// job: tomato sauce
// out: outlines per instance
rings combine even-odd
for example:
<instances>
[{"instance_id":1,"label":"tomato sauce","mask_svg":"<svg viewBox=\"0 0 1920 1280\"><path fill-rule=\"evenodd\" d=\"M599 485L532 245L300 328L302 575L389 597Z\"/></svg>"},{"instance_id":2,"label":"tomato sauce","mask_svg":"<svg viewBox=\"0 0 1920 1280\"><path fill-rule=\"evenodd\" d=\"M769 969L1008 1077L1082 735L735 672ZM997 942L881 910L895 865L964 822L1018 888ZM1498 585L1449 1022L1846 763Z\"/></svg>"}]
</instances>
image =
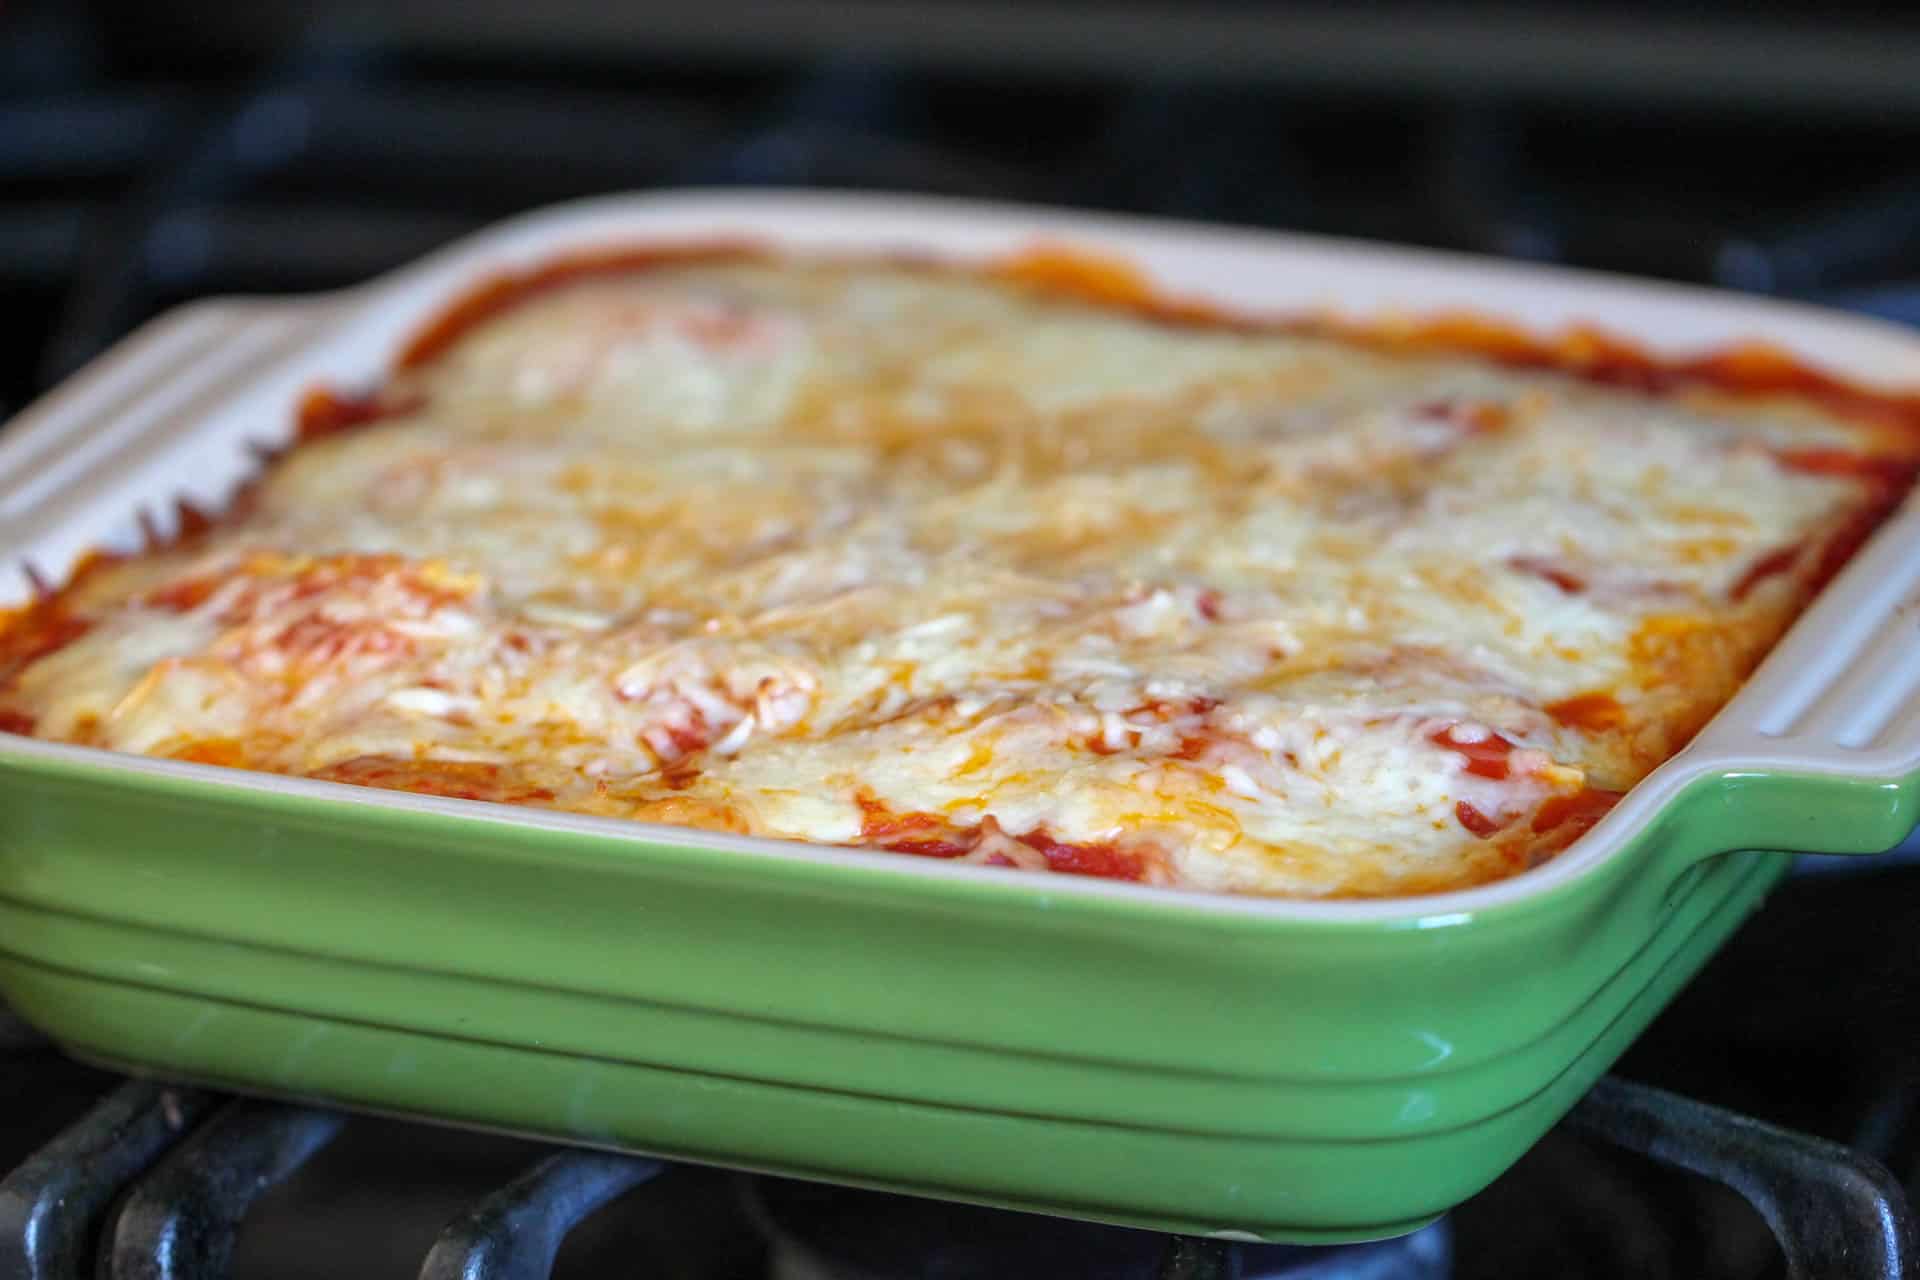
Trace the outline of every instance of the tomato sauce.
<instances>
[{"instance_id":1,"label":"tomato sauce","mask_svg":"<svg viewBox=\"0 0 1920 1280\"><path fill-rule=\"evenodd\" d=\"M1145 878L1147 866L1145 858L1112 842L1078 844L1056 840L1041 828L1015 838L1041 852L1051 871L1138 882Z\"/></svg>"},{"instance_id":2,"label":"tomato sauce","mask_svg":"<svg viewBox=\"0 0 1920 1280\"><path fill-rule=\"evenodd\" d=\"M1740 343L1692 357L1663 358L1634 343L1592 327L1576 326L1556 335L1541 336L1489 317L1457 312L1439 314L1400 326L1348 321L1329 326L1344 338L1376 348L1465 353L1514 367L1554 370L1599 384L1649 394L1666 394L1692 387L1750 396L1789 395L1809 400L1840 416L1902 427L1920 440L1920 393L1897 393L1865 388L1813 368L1777 347L1757 342ZM1317 327L1310 322L1293 326L1310 331Z\"/></svg>"},{"instance_id":3,"label":"tomato sauce","mask_svg":"<svg viewBox=\"0 0 1920 1280\"><path fill-rule=\"evenodd\" d=\"M1881 456L1830 448L1780 450L1774 455L1783 467L1808 473L1857 478L1874 498L1816 552L1815 587L1838 571L1912 484L1920 465L1920 394L1897 394L1859 387L1803 364L1776 348L1749 343L1686 359L1663 359L1609 334L1582 327L1544 338L1478 315L1443 314L1409 325L1236 315L1212 304L1168 297L1130 263L1052 246L1009 258L988 274L1028 287L1074 296L1161 322L1254 332L1325 334L1378 350L1463 353L1514 367L1547 369L1647 395L1699 388L1741 395L1794 395L1842 416L1900 427L1910 439L1906 452ZM706 244L580 253L491 279L456 300L410 339L395 362L398 370L417 368L440 355L473 328L542 291L589 279L687 263L769 258L768 250L741 243ZM553 800L552 792L516 779L499 766L361 757L316 774L337 781L504 802ZM862 841L935 858L962 856L977 846L981 835L930 813L890 814L863 799ZM0 622L0 690L18 670L84 635L91 624L45 600ZM314 388L298 406L297 427L303 441L338 433L414 409L415 402ZM1040 852L1055 871L1128 879L1144 877L1147 858L1112 843L1072 844L1037 830L1013 838ZM1562 846L1592 825L1619 799L1618 793L1588 790L1547 800L1532 819L1532 829ZM1469 743L1448 727L1431 740L1463 756L1467 773L1496 780L1508 777L1513 743L1496 733ZM1608 695L1581 695L1549 708L1564 724L1609 728L1619 711ZM1793 564L1803 548L1782 548L1756 562L1733 590L1737 599ZM1436 402L1431 408L1477 429L1496 430L1508 420L1506 408ZM1510 562L1571 594L1587 589L1579 576L1528 556ZM155 593L158 607L192 609L213 584L181 583ZM1484 837L1500 826L1464 800L1455 809L1462 826ZM33 721L19 712L0 710L0 731L29 732ZM191 537L211 524L204 514L183 510L182 534ZM1202 597L1195 607L1208 620L1218 620L1218 599ZM1205 711L1207 699L1185 708L1155 708L1170 715ZM1179 754L1199 754L1203 740L1189 736Z\"/></svg>"},{"instance_id":4,"label":"tomato sauce","mask_svg":"<svg viewBox=\"0 0 1920 1280\"><path fill-rule=\"evenodd\" d=\"M1512 423L1512 409L1499 402L1455 399L1438 399L1417 404L1412 411L1416 417L1431 421L1452 424L1463 428L1470 434L1492 434L1504 429Z\"/></svg>"},{"instance_id":5,"label":"tomato sauce","mask_svg":"<svg viewBox=\"0 0 1920 1280\"><path fill-rule=\"evenodd\" d=\"M889 851L944 858L964 856L977 842L977 832L972 839L940 815L923 812L895 813L867 792L856 797L863 814L860 838L863 843Z\"/></svg>"},{"instance_id":6,"label":"tomato sauce","mask_svg":"<svg viewBox=\"0 0 1920 1280\"><path fill-rule=\"evenodd\" d=\"M20 612L10 624L0 614L0 694L4 694L26 667L74 642L90 630L93 623L69 612L58 599L41 601ZM22 734L32 733L35 721L23 713L0 709L0 731Z\"/></svg>"},{"instance_id":7,"label":"tomato sauce","mask_svg":"<svg viewBox=\"0 0 1920 1280\"><path fill-rule=\"evenodd\" d=\"M1555 795L1544 802L1536 812L1531 824L1532 829L1536 834L1555 833L1557 847L1563 847L1597 823L1622 797L1623 793L1585 787L1579 792Z\"/></svg>"},{"instance_id":8,"label":"tomato sauce","mask_svg":"<svg viewBox=\"0 0 1920 1280\"><path fill-rule=\"evenodd\" d=\"M1379 349L1460 352L1514 367L1551 369L1597 383L1647 393L1666 393L1692 386L1748 395L1796 395L1844 416L1895 424L1911 430L1920 446L1920 393L1894 393L1861 387L1820 371L1765 343L1743 343L1678 360L1656 356L1641 346L1590 326L1542 337L1505 322L1472 313L1439 313L1410 323L1331 320L1319 317L1242 314L1209 302L1172 296L1157 288L1146 273L1125 258L1057 244L1039 244L990 264L985 274L1042 291L1064 295L1168 323L1247 332L1321 333ZM578 253L488 280L454 301L405 345L397 365L404 370L428 363L473 328L541 291L586 280L682 264L731 260L764 261L778 256L771 248L742 241L720 241L634 249L611 249ZM1472 403L1465 421L1480 429L1496 430L1507 421L1507 406ZM897 254L903 264L917 259Z\"/></svg>"},{"instance_id":9,"label":"tomato sauce","mask_svg":"<svg viewBox=\"0 0 1920 1280\"><path fill-rule=\"evenodd\" d=\"M456 300L410 339L397 361L399 369L414 369L437 357L468 332L535 295L562 286L669 266L720 260L756 260L770 256L767 250L742 242L717 242L654 248L589 251L568 255L529 269L493 277Z\"/></svg>"},{"instance_id":10,"label":"tomato sauce","mask_svg":"<svg viewBox=\"0 0 1920 1280\"><path fill-rule=\"evenodd\" d=\"M1748 597L1757 587L1770 578L1786 573L1799 561L1805 546L1798 544L1779 548L1760 556L1742 575L1728 591L1729 600L1737 603Z\"/></svg>"},{"instance_id":11,"label":"tomato sauce","mask_svg":"<svg viewBox=\"0 0 1920 1280\"><path fill-rule=\"evenodd\" d=\"M1869 455L1837 448L1775 450L1774 457L1783 467L1804 473L1861 480L1877 488L1902 489L1912 484L1920 461L1902 456Z\"/></svg>"},{"instance_id":12,"label":"tomato sauce","mask_svg":"<svg viewBox=\"0 0 1920 1280\"><path fill-rule=\"evenodd\" d=\"M172 752L171 758L187 762L234 767L245 767L247 756L245 744L235 738L209 738L193 742Z\"/></svg>"},{"instance_id":13,"label":"tomato sauce","mask_svg":"<svg viewBox=\"0 0 1920 1280\"><path fill-rule=\"evenodd\" d=\"M923 812L895 813L870 794L864 792L856 797L863 814L860 843L892 852L940 858L957 858L971 853L985 836L985 827L960 827L938 814ZM1114 842L1075 843L1057 840L1042 827L1023 834L1002 833L1042 855L1050 871L1103 878L1139 881L1146 878L1148 857ZM997 854L988 860L991 865L1012 865L1011 860Z\"/></svg>"},{"instance_id":14,"label":"tomato sauce","mask_svg":"<svg viewBox=\"0 0 1920 1280\"><path fill-rule=\"evenodd\" d=\"M379 394L344 394L325 387L316 387L307 391L300 401L296 414L297 438L302 441L313 440L414 411L424 403L417 397L392 399Z\"/></svg>"},{"instance_id":15,"label":"tomato sauce","mask_svg":"<svg viewBox=\"0 0 1920 1280\"><path fill-rule=\"evenodd\" d=\"M1576 575L1542 558L1521 555L1510 557L1507 562L1512 569L1544 579L1566 594L1570 595L1582 593L1586 587L1585 581Z\"/></svg>"},{"instance_id":16,"label":"tomato sauce","mask_svg":"<svg viewBox=\"0 0 1920 1280\"><path fill-rule=\"evenodd\" d=\"M1463 800L1456 804L1455 813L1460 824L1470 832L1481 839L1489 838L1503 828L1505 824L1485 814L1470 802Z\"/></svg>"},{"instance_id":17,"label":"tomato sauce","mask_svg":"<svg viewBox=\"0 0 1920 1280\"><path fill-rule=\"evenodd\" d=\"M550 802L556 798L552 791L517 777L511 769L495 763L421 760L371 754L347 760L309 774L315 779L453 798L510 803Z\"/></svg>"},{"instance_id":18,"label":"tomato sauce","mask_svg":"<svg viewBox=\"0 0 1920 1280\"><path fill-rule=\"evenodd\" d=\"M0 681L14 671L64 647L85 634L92 627L90 622L69 612L58 602L46 602L31 607L17 623L0 632Z\"/></svg>"},{"instance_id":19,"label":"tomato sauce","mask_svg":"<svg viewBox=\"0 0 1920 1280\"><path fill-rule=\"evenodd\" d=\"M1567 727L1593 731L1601 731L1621 726L1626 720L1625 708L1611 695L1601 691L1574 696L1548 705L1543 709L1558 722Z\"/></svg>"},{"instance_id":20,"label":"tomato sauce","mask_svg":"<svg viewBox=\"0 0 1920 1280\"><path fill-rule=\"evenodd\" d=\"M203 575L179 579L147 594L141 601L144 606L178 613L189 612L204 603L229 578L224 576Z\"/></svg>"},{"instance_id":21,"label":"tomato sauce","mask_svg":"<svg viewBox=\"0 0 1920 1280\"><path fill-rule=\"evenodd\" d=\"M1456 726L1450 726L1429 736L1433 743L1459 753L1465 760L1465 771L1473 775L1494 780L1503 780L1511 776L1509 759L1515 744L1498 734L1490 731L1486 737L1478 741L1463 740L1455 735Z\"/></svg>"}]
</instances>

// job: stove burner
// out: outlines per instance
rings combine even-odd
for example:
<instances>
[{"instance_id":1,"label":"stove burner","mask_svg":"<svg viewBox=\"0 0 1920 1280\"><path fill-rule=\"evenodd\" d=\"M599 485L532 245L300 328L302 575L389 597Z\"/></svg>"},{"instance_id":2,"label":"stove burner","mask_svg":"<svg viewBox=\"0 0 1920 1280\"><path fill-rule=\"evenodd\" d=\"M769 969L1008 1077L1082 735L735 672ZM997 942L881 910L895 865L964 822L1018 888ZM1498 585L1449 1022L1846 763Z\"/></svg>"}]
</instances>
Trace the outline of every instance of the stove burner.
<instances>
[{"instance_id":1,"label":"stove burner","mask_svg":"<svg viewBox=\"0 0 1920 1280\"><path fill-rule=\"evenodd\" d=\"M743 1180L743 1196L773 1246L769 1280L1101 1280L1319 1280L1359 1276L1374 1280L1441 1280L1452 1272L1451 1225L1444 1219L1405 1237L1368 1243L1319 1247L1233 1243L1164 1236L1153 1232L927 1199L768 1178Z\"/></svg>"}]
</instances>

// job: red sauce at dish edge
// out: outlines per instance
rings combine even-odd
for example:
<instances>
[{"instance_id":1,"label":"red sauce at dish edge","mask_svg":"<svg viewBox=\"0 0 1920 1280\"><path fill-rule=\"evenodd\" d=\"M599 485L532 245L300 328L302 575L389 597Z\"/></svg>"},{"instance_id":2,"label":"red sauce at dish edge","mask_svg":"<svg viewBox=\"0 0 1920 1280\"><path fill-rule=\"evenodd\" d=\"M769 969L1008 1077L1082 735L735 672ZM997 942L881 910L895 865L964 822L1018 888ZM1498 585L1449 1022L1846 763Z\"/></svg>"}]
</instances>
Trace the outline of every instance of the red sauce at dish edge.
<instances>
[{"instance_id":1,"label":"red sauce at dish edge","mask_svg":"<svg viewBox=\"0 0 1920 1280\"><path fill-rule=\"evenodd\" d=\"M11 616L0 612L0 697L4 695L27 666L71 644L92 629L91 621L69 612L59 596L40 600ZM26 735L33 732L36 721L25 713L0 707L0 732Z\"/></svg>"},{"instance_id":2,"label":"red sauce at dish edge","mask_svg":"<svg viewBox=\"0 0 1920 1280\"><path fill-rule=\"evenodd\" d=\"M1536 834L1556 833L1561 847L1594 825L1623 798L1624 793L1594 788L1586 788L1577 792L1555 795L1544 801L1533 817L1531 827Z\"/></svg>"},{"instance_id":3,"label":"red sauce at dish edge","mask_svg":"<svg viewBox=\"0 0 1920 1280\"><path fill-rule=\"evenodd\" d=\"M1014 838L1042 852L1050 871L1140 882L1146 878L1149 860L1139 852L1130 850L1115 842L1072 843L1054 839L1043 827Z\"/></svg>"},{"instance_id":4,"label":"red sauce at dish edge","mask_svg":"<svg viewBox=\"0 0 1920 1280\"><path fill-rule=\"evenodd\" d=\"M390 398L377 391L365 394L342 393L321 385L307 389L296 408L296 439L301 442L321 438L415 411L424 404L418 397Z\"/></svg>"},{"instance_id":5,"label":"red sauce at dish edge","mask_svg":"<svg viewBox=\"0 0 1920 1280\"><path fill-rule=\"evenodd\" d=\"M472 329L540 293L592 279L709 261L770 259L774 251L746 240L716 240L654 246L588 249L561 255L522 270L499 273L460 294L402 346L395 366L399 370L416 368L436 358Z\"/></svg>"},{"instance_id":6,"label":"red sauce at dish edge","mask_svg":"<svg viewBox=\"0 0 1920 1280\"><path fill-rule=\"evenodd\" d=\"M859 844L888 851L940 858L958 858L973 851L987 832L985 826L959 827L941 815L925 812L896 813L864 790L855 797L863 815ZM1002 833L1042 855L1050 871L1139 882L1146 878L1151 859L1143 852L1129 849L1116 842L1077 843L1057 840L1043 826L1021 834ZM997 857L991 860L995 865L1011 865L1007 859Z\"/></svg>"},{"instance_id":7,"label":"red sauce at dish edge","mask_svg":"<svg viewBox=\"0 0 1920 1280\"><path fill-rule=\"evenodd\" d=\"M850 258L986 276L1175 324L1256 332L1318 332L1375 348L1461 352L1511 366L1555 370L1602 384L1656 394L1692 386L1750 395L1797 395L1845 416L1897 424L1913 432L1920 452L1920 392L1900 393L1866 388L1824 372L1769 344L1745 341L1693 356L1666 358L1595 326L1575 326L1544 336L1507 322L1470 312L1442 311L1410 320L1359 321L1293 314L1263 315L1238 312L1207 301L1170 295L1156 288L1146 274L1122 257L1044 241L977 268L943 262L934 256L899 253ZM525 269L500 273L457 296L403 345L395 365L400 371L427 364L476 326L546 290L597 278L699 262L780 260L780 249L750 240L732 239L576 251Z\"/></svg>"},{"instance_id":8,"label":"red sauce at dish edge","mask_svg":"<svg viewBox=\"0 0 1920 1280\"><path fill-rule=\"evenodd\" d=\"M1743 601L1760 585L1770 578L1784 574L1797 564L1805 549L1804 544L1797 544L1777 548L1764 554L1754 561L1728 591L1728 598L1735 603Z\"/></svg>"},{"instance_id":9,"label":"red sauce at dish edge","mask_svg":"<svg viewBox=\"0 0 1920 1280\"><path fill-rule=\"evenodd\" d=\"M417 760L384 755L367 755L346 760L306 775L315 779L453 798L525 804L550 802L556 798L551 790L522 780L508 767L488 762Z\"/></svg>"}]
</instances>

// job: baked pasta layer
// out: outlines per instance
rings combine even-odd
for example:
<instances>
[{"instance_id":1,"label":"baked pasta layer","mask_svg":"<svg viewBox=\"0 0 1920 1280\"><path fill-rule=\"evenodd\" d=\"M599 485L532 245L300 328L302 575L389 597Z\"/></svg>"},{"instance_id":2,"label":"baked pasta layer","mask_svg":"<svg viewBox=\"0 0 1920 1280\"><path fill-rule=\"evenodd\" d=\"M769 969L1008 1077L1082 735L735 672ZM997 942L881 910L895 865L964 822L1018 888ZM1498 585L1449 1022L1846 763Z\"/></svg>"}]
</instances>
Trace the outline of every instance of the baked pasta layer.
<instances>
[{"instance_id":1,"label":"baked pasta layer","mask_svg":"<svg viewBox=\"0 0 1920 1280\"><path fill-rule=\"evenodd\" d=\"M306 442L275 464L232 513L174 546L97 562L0 630L0 728L125 751L383 787L1210 890L1305 897L1408 895L1484 883L1532 866L1566 846L1708 719L1912 476L1915 433L1796 394L1741 394L1682 378L1654 393L1418 343L1225 322L1094 301L1020 274L737 255L560 274L537 290L494 290L424 340L387 386L365 401L314 399Z\"/></svg>"}]
</instances>

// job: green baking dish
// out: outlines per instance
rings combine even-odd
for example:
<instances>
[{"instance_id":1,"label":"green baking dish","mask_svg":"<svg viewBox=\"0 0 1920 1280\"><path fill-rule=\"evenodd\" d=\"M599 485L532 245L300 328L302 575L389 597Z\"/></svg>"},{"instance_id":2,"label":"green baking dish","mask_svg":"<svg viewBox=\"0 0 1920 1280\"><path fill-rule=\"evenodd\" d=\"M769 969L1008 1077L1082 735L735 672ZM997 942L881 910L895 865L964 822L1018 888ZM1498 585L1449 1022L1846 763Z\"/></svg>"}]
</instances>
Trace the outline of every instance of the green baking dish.
<instances>
[{"instance_id":1,"label":"green baking dish","mask_svg":"<svg viewBox=\"0 0 1920 1280\"><path fill-rule=\"evenodd\" d=\"M137 1070L726 1164L1195 1233L1313 1242L1408 1231L1480 1189L1549 1128L1765 895L1796 851L1873 852L1899 843L1920 817L1920 508L1909 502L1856 557L1719 717L1565 854L1533 872L1468 892L1381 902L1261 902L705 833L127 757L0 734L0 994L77 1055ZM1538 327L1588 318L1669 351L1764 336L1862 382L1920 385L1920 339L1869 322L1707 294L1337 243L985 206L873 197L693 193L590 202L514 222L364 289L308 301L200 304L154 323L0 436L0 606L66 571L90 547L122 544L184 497L216 505L257 465L245 446L284 438L301 387L370 381L406 333L466 285L516 265L606 243L737 235L802 249L906 249L972 258L1046 235L1126 255L1169 291L1262 310L1311 304L1333 291L1358 309L1461 302Z\"/></svg>"}]
</instances>

